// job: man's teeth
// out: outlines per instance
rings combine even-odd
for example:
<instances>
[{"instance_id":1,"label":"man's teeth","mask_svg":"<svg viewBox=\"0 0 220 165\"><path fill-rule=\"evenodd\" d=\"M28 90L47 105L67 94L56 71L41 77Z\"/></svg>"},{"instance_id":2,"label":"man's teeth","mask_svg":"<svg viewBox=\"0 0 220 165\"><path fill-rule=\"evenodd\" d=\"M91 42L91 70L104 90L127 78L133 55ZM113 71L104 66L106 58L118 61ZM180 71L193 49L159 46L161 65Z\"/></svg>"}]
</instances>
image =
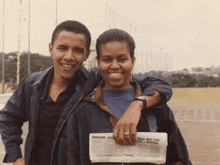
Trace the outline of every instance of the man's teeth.
<instances>
[{"instance_id":1,"label":"man's teeth","mask_svg":"<svg viewBox=\"0 0 220 165\"><path fill-rule=\"evenodd\" d=\"M112 73L109 75L114 76L121 76L121 73Z\"/></svg>"},{"instance_id":2,"label":"man's teeth","mask_svg":"<svg viewBox=\"0 0 220 165\"><path fill-rule=\"evenodd\" d=\"M61 65L67 68L73 68L74 66L73 65L63 64Z\"/></svg>"}]
</instances>

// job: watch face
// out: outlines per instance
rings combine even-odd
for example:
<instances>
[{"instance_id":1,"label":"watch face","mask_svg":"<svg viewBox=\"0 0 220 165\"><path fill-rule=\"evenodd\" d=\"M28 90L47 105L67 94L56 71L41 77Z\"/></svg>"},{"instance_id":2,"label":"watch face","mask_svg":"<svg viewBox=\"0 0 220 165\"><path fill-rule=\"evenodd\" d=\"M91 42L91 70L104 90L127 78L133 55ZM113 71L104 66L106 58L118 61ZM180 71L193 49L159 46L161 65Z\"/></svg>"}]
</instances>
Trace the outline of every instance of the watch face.
<instances>
[{"instance_id":1,"label":"watch face","mask_svg":"<svg viewBox=\"0 0 220 165\"><path fill-rule=\"evenodd\" d=\"M137 97L137 99L144 100L146 100L144 96L141 96Z\"/></svg>"},{"instance_id":2,"label":"watch face","mask_svg":"<svg viewBox=\"0 0 220 165\"><path fill-rule=\"evenodd\" d=\"M147 108L147 101L145 97L144 96L140 96L134 99L137 100L138 100L143 102L144 106L144 108Z\"/></svg>"}]
</instances>

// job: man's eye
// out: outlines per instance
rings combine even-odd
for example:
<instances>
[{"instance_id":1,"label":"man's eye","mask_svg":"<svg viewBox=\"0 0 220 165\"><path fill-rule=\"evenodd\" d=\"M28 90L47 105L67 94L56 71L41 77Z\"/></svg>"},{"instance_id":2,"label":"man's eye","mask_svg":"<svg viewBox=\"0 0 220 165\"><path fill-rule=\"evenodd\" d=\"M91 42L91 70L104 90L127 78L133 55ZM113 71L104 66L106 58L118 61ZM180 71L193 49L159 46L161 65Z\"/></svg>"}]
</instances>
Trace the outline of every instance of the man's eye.
<instances>
[{"instance_id":1,"label":"man's eye","mask_svg":"<svg viewBox=\"0 0 220 165\"><path fill-rule=\"evenodd\" d=\"M76 52L80 53L84 53L84 49L82 49L78 48L80 49L75 49Z\"/></svg>"},{"instance_id":2,"label":"man's eye","mask_svg":"<svg viewBox=\"0 0 220 165\"><path fill-rule=\"evenodd\" d=\"M57 49L61 51L64 51L68 49L65 47L58 47Z\"/></svg>"}]
</instances>

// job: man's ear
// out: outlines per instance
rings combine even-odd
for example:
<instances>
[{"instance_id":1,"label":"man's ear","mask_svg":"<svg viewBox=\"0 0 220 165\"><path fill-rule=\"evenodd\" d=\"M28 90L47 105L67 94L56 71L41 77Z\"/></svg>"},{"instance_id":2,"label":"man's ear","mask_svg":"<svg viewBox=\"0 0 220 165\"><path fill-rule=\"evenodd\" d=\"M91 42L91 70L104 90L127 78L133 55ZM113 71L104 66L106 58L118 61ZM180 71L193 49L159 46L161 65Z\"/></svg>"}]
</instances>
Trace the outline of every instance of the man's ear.
<instances>
[{"instance_id":1,"label":"man's ear","mask_svg":"<svg viewBox=\"0 0 220 165\"><path fill-rule=\"evenodd\" d=\"M135 61L135 57L132 58L132 62L134 65Z\"/></svg>"},{"instance_id":2,"label":"man's ear","mask_svg":"<svg viewBox=\"0 0 220 165\"><path fill-rule=\"evenodd\" d=\"M87 50L86 56L84 60L85 62L87 60L91 52L90 48L89 50Z\"/></svg>"},{"instance_id":3,"label":"man's ear","mask_svg":"<svg viewBox=\"0 0 220 165\"><path fill-rule=\"evenodd\" d=\"M52 58L52 52L53 46L51 42L49 45L49 51Z\"/></svg>"},{"instance_id":4,"label":"man's ear","mask_svg":"<svg viewBox=\"0 0 220 165\"><path fill-rule=\"evenodd\" d=\"M100 58L99 60L98 55L96 58L98 66L99 66L100 60L99 62Z\"/></svg>"}]
</instances>

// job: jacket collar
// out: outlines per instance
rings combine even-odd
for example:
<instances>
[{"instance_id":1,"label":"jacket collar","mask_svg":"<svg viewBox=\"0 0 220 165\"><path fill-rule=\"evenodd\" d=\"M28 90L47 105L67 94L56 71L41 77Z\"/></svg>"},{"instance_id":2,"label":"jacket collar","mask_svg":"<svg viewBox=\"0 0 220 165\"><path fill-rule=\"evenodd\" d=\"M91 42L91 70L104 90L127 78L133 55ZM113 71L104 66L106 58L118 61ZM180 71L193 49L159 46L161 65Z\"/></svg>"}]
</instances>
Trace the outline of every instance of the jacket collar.
<instances>
[{"instance_id":1,"label":"jacket collar","mask_svg":"<svg viewBox=\"0 0 220 165\"><path fill-rule=\"evenodd\" d=\"M91 101L89 102L94 102L104 111L105 111L110 114L110 118L112 123L113 128L115 128L117 121L116 117L113 115L111 111L107 106L104 101L102 93L103 88L105 83L103 79L102 81L96 89L94 89L94 91L89 94L83 98L85 99L83 100ZM140 87L135 81L131 81L132 86L134 86L135 87L136 97L140 96L142 93Z\"/></svg>"},{"instance_id":2,"label":"jacket collar","mask_svg":"<svg viewBox=\"0 0 220 165\"><path fill-rule=\"evenodd\" d=\"M91 101L91 102L104 103L102 92L103 88L104 88L105 82L103 79L97 88L96 88L90 93L88 95L84 97L84 100ZM141 96L142 94L140 86L138 85L136 81L132 80L131 83L132 86L135 87L136 97Z\"/></svg>"}]
</instances>

